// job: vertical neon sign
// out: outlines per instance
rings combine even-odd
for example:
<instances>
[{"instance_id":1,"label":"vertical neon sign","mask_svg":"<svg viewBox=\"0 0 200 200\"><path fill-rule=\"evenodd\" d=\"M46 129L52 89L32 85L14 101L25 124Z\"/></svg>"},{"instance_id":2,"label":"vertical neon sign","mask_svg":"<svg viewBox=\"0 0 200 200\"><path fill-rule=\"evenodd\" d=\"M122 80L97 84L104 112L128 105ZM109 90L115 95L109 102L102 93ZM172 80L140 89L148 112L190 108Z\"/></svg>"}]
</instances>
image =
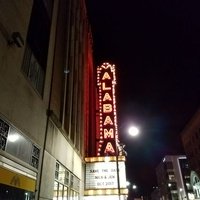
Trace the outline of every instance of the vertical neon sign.
<instances>
[{"instance_id":1,"label":"vertical neon sign","mask_svg":"<svg viewBox=\"0 0 200 200\"><path fill-rule=\"evenodd\" d=\"M116 106L115 87L116 83L115 66L108 63L104 63L99 67L97 69L97 82L99 97L99 136L97 146L97 156L114 155L116 154L116 144L118 144L118 134L117 123Z\"/></svg>"}]
</instances>

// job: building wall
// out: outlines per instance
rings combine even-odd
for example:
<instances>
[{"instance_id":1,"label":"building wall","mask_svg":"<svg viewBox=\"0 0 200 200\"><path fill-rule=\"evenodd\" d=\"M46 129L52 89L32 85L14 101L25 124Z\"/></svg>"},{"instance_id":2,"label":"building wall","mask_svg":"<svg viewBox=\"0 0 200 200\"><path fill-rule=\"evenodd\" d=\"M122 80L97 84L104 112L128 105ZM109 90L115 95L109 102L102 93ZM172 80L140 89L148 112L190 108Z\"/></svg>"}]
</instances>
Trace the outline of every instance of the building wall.
<instances>
[{"instance_id":1,"label":"building wall","mask_svg":"<svg viewBox=\"0 0 200 200\"><path fill-rule=\"evenodd\" d=\"M1 148L0 153L1 155L0 160L2 169L7 169L7 175L12 172L17 175L23 175L24 174L33 176L33 180L38 184L37 179L40 168L40 160L41 156L38 156L36 166L33 162L33 151L34 151L33 147L41 152L44 143L47 115L46 117L47 99L41 97L32 87L29 81L21 70L24 56L25 44L20 45L22 46L20 47L13 43L12 32L17 32L21 35L22 39L25 43L32 7L32 1L1 1L0 4L0 71L0 109L1 131ZM19 180L21 184L13 183L11 187L16 185L23 189L22 185L22 179L25 178L25 182L28 181L27 176L24 177L20 176ZM9 128L6 133L3 130L6 124ZM10 140L13 136L18 137L15 142ZM46 85L49 84L48 79L46 79ZM36 190L38 186L34 186ZM1 181L6 182L6 179Z\"/></svg>"},{"instance_id":2,"label":"building wall","mask_svg":"<svg viewBox=\"0 0 200 200\"><path fill-rule=\"evenodd\" d=\"M188 159L191 169L195 171L198 175L200 178L200 109L199 109L184 128L181 134L182 141L184 149Z\"/></svg>"},{"instance_id":3,"label":"building wall","mask_svg":"<svg viewBox=\"0 0 200 200\"><path fill-rule=\"evenodd\" d=\"M191 181L193 188L193 189L195 196L196 199L200 198L200 153L200 110L199 108L191 119L186 125L183 130L181 134L182 141L184 149L186 154L192 171L191 174Z\"/></svg>"},{"instance_id":4,"label":"building wall","mask_svg":"<svg viewBox=\"0 0 200 200\"><path fill-rule=\"evenodd\" d=\"M12 32L19 31L25 40L27 28L31 10L31 1L22 1L18 5L18 1L5 1L7 2L2 1L0 7L1 5L1 14L0 19L1 23L0 28L1 29L0 36L1 37L0 42L1 51L0 64L0 77L1 75L0 84L1 95L0 102L0 110L2 115L15 126L24 132L29 134L29 137L35 141L40 145L44 144L43 143L44 137L44 133L46 121L46 113L45 115L46 106L43 101L34 90L33 90L21 71L21 67L23 58L24 48L17 48L16 46L7 44L8 40L10 40ZM12 12L12 15L8 14ZM24 10L26 11L24 14ZM34 106L34 110L32 109Z\"/></svg>"},{"instance_id":5,"label":"building wall","mask_svg":"<svg viewBox=\"0 0 200 200\"><path fill-rule=\"evenodd\" d=\"M31 177L31 188L35 188L30 194L32 199L58 199L55 197L60 195L61 185L63 193L67 187L69 192L64 194L70 196L75 199L78 195L82 200L84 185L84 158L86 143L88 136L88 131L93 129L89 121L94 113L95 109L88 110L89 104L93 102L91 93L93 90L93 70L92 41L90 28L88 23L85 2L81 0L47 1L13 0L0 1L0 118L0 141L1 145L0 154L0 170L9 170L6 172L20 177L21 184L29 181L28 176ZM40 49L36 48L35 51L32 47L37 44L40 38L33 44L31 38L35 38L34 34L31 35L31 26L34 7L37 3L41 5L41 2L47 11L47 16L42 16L38 23L43 23L42 18L49 16L50 22L49 36L46 59L40 57ZM12 33L17 31L22 39L20 48L13 42ZM12 143L11 139L14 135L21 139ZM14 184L8 185L12 188L17 188L17 184L16 179ZM0 183L8 187L6 178ZM29 191L32 189L20 187ZM42 36L42 30L38 37ZM27 63L31 65L27 68ZM41 79L36 79L41 75ZM66 173L64 177L63 171Z\"/></svg>"}]
</instances>

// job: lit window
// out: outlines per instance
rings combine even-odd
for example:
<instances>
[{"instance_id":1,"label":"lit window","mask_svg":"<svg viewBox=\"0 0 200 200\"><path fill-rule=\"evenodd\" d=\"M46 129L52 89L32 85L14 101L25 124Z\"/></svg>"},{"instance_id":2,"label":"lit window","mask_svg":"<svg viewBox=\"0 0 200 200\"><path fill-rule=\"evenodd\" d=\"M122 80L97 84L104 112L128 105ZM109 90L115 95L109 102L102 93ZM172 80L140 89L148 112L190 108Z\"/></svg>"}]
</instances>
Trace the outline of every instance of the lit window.
<instances>
[{"instance_id":1,"label":"lit window","mask_svg":"<svg viewBox=\"0 0 200 200\"><path fill-rule=\"evenodd\" d=\"M55 177L54 188L54 195L53 200L65 200L69 199L69 195L70 195L74 196L74 200L76 197L77 199L78 200L79 195L80 181L79 179L67 170L64 166L57 162L56 165ZM68 191L71 190L71 192Z\"/></svg>"}]
</instances>

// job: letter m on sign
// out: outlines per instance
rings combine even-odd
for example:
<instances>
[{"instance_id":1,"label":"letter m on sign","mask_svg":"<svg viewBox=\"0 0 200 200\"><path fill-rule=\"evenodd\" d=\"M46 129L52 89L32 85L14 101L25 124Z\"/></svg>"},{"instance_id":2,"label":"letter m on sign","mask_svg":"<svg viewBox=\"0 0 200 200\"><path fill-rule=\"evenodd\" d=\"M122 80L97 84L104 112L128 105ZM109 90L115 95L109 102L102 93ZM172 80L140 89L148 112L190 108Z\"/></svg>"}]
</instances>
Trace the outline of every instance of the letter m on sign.
<instances>
[{"instance_id":1,"label":"letter m on sign","mask_svg":"<svg viewBox=\"0 0 200 200\"><path fill-rule=\"evenodd\" d=\"M114 132L113 128L108 129L110 130L106 129L104 129L104 138L114 138Z\"/></svg>"}]
</instances>

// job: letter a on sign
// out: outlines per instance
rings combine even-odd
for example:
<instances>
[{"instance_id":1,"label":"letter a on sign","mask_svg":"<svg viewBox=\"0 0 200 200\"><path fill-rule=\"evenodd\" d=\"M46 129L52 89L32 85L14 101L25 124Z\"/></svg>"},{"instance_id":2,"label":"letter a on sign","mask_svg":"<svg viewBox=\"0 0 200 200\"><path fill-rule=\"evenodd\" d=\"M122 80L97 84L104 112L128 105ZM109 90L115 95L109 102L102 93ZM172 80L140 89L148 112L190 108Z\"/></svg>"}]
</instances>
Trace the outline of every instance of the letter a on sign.
<instances>
[{"instance_id":1,"label":"letter a on sign","mask_svg":"<svg viewBox=\"0 0 200 200\"><path fill-rule=\"evenodd\" d=\"M103 101L110 100L108 101L112 101L112 99L110 95L108 94L110 93L105 93L104 98L103 96Z\"/></svg>"},{"instance_id":2,"label":"letter a on sign","mask_svg":"<svg viewBox=\"0 0 200 200\"><path fill-rule=\"evenodd\" d=\"M107 72L105 72L102 78L102 80L108 79L112 79L111 78Z\"/></svg>"},{"instance_id":3,"label":"letter a on sign","mask_svg":"<svg viewBox=\"0 0 200 200\"><path fill-rule=\"evenodd\" d=\"M111 116L106 116L104 123L104 125L111 124L109 125L113 125L113 123L110 117Z\"/></svg>"},{"instance_id":4,"label":"letter a on sign","mask_svg":"<svg viewBox=\"0 0 200 200\"><path fill-rule=\"evenodd\" d=\"M104 153L110 152L114 153L115 151L111 143L109 142L108 142L105 149Z\"/></svg>"}]
</instances>

